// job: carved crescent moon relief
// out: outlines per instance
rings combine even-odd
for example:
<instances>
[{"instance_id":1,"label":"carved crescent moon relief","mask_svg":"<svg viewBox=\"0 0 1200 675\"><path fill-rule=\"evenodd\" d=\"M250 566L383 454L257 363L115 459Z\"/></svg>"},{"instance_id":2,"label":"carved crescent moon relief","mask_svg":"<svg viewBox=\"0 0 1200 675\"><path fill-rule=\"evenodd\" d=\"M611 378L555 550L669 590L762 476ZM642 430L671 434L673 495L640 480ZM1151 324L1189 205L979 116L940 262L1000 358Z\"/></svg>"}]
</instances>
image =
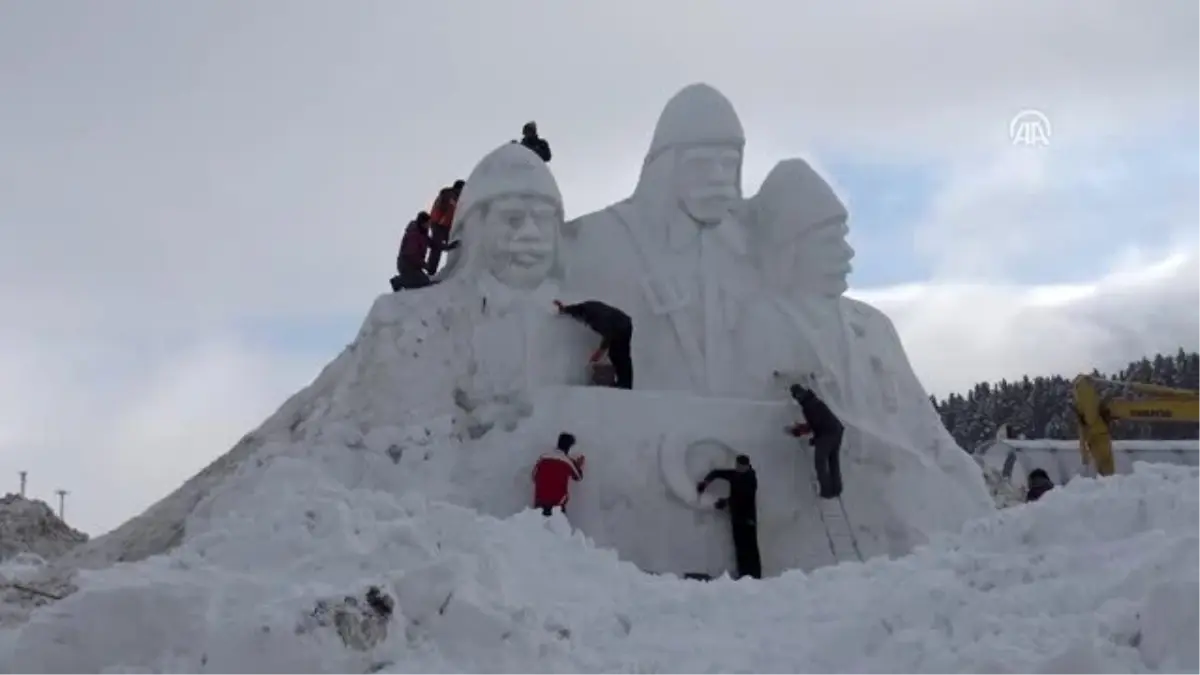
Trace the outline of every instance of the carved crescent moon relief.
<instances>
[{"instance_id":1,"label":"carved crescent moon relief","mask_svg":"<svg viewBox=\"0 0 1200 675\"><path fill-rule=\"evenodd\" d=\"M701 494L696 493L696 485L710 470L718 468L733 468L738 452L725 442L715 438L686 441L665 438L660 442L659 453L661 476L669 492L684 505L701 510L712 510L717 499L728 497L728 487L723 481L714 484Z\"/></svg>"}]
</instances>

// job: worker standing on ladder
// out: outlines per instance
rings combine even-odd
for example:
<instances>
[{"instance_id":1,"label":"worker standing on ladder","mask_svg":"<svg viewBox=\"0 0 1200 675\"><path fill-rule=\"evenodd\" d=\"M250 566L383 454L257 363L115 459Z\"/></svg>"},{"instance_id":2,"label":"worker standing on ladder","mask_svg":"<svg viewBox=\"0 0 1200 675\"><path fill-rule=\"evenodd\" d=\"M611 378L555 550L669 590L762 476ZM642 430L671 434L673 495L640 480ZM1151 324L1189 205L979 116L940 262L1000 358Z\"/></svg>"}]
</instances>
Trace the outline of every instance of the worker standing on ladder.
<instances>
[{"instance_id":1,"label":"worker standing on ladder","mask_svg":"<svg viewBox=\"0 0 1200 675\"><path fill-rule=\"evenodd\" d=\"M715 469L709 472L697 486L698 493L702 493L713 480L723 479L729 483L729 497L716 500L714 506L720 510L728 510L730 516L735 554L739 578L747 576L757 579L761 578L761 561L757 538L757 526L756 503L757 481L756 474L747 455L741 454L736 457L735 469Z\"/></svg>"},{"instance_id":2,"label":"worker standing on ladder","mask_svg":"<svg viewBox=\"0 0 1200 675\"><path fill-rule=\"evenodd\" d=\"M790 389L790 394L802 408L806 423L798 423L788 428L790 434L798 437L811 433L814 450L815 470L822 499L839 498L843 490L839 453L844 433L844 425L824 402L819 399L813 391L799 384L793 384Z\"/></svg>"}]
</instances>

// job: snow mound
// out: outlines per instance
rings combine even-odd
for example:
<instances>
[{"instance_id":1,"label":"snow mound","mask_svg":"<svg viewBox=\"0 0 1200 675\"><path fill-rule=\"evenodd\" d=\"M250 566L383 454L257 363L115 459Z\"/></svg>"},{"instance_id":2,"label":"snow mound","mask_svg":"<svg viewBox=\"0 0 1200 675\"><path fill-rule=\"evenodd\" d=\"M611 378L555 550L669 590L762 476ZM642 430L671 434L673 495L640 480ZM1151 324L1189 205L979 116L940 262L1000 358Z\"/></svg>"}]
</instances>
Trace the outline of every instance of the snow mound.
<instances>
[{"instance_id":1,"label":"snow mound","mask_svg":"<svg viewBox=\"0 0 1200 675\"><path fill-rule=\"evenodd\" d=\"M87 535L70 527L57 516L48 504L42 501L28 499L17 494L10 493L0 499L0 563L22 553L31 553L43 559L54 558L89 540Z\"/></svg>"},{"instance_id":2,"label":"snow mound","mask_svg":"<svg viewBox=\"0 0 1200 675\"><path fill-rule=\"evenodd\" d=\"M709 584L646 574L574 531L561 515L548 519L528 511L500 520L458 506L346 487L309 461L277 455L257 471L226 480L209 498L229 504L223 515L201 525L170 554L81 574L81 590L0 636L0 661L8 672L1173 672L1196 670L1198 475L1194 468L1140 465L1130 476L1077 480L1038 501L972 521L961 534L939 536L904 559L847 564L755 582L718 578ZM359 597L371 585L395 603L390 614L341 612L340 627L319 618L335 611L329 598Z\"/></svg>"}]
</instances>

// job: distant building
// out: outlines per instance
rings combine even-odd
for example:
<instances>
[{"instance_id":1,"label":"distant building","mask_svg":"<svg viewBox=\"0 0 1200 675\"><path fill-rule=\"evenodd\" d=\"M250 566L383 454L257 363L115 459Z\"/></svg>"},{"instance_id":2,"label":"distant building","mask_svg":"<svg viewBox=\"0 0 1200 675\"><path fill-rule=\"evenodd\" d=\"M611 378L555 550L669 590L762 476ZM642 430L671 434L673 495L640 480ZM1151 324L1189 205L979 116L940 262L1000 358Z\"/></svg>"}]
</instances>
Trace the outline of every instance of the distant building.
<instances>
[{"instance_id":1,"label":"distant building","mask_svg":"<svg viewBox=\"0 0 1200 675\"><path fill-rule=\"evenodd\" d=\"M971 452L980 463L999 472L1017 488L1024 489L1028 473L1036 468L1044 469L1055 484L1060 486L1078 475L1094 475L1094 468L1082 466L1078 440L1017 439L1007 438L1007 426L1002 426L997 438L979 445ZM1122 440L1112 441L1117 474L1132 473L1134 462L1162 463L1193 466L1200 466L1200 439L1163 441L1147 440Z\"/></svg>"}]
</instances>

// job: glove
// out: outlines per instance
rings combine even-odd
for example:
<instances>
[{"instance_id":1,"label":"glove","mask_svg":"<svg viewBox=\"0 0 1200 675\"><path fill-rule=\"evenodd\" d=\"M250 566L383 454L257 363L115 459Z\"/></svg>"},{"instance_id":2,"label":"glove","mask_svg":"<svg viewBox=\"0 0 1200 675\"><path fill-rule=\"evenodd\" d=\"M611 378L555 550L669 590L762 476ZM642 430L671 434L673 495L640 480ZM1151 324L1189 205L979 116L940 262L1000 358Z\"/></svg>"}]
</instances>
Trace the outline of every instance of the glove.
<instances>
[{"instance_id":1,"label":"glove","mask_svg":"<svg viewBox=\"0 0 1200 675\"><path fill-rule=\"evenodd\" d=\"M697 492L702 493L706 490L707 484L705 481L700 481L697 485Z\"/></svg>"},{"instance_id":2,"label":"glove","mask_svg":"<svg viewBox=\"0 0 1200 675\"><path fill-rule=\"evenodd\" d=\"M556 299L552 301L556 307L558 312L562 313L564 309L564 307L563 303L559 300Z\"/></svg>"},{"instance_id":3,"label":"glove","mask_svg":"<svg viewBox=\"0 0 1200 675\"><path fill-rule=\"evenodd\" d=\"M449 251L454 250L460 247L462 242L460 238L445 245L444 250Z\"/></svg>"},{"instance_id":4,"label":"glove","mask_svg":"<svg viewBox=\"0 0 1200 675\"><path fill-rule=\"evenodd\" d=\"M720 498L714 503L714 507L719 510L724 510L727 505L727 498Z\"/></svg>"}]
</instances>

